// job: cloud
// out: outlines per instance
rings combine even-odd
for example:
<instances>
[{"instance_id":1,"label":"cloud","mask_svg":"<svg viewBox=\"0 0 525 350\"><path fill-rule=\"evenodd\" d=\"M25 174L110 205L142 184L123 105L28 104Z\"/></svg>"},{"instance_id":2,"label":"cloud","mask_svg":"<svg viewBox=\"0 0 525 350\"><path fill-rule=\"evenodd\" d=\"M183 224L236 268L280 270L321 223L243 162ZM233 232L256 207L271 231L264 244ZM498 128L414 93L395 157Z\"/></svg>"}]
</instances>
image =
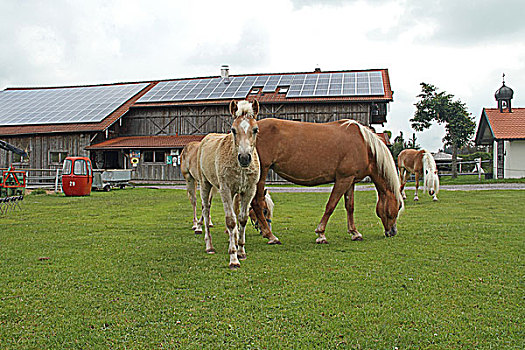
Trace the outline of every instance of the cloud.
<instances>
[{"instance_id":1,"label":"cloud","mask_svg":"<svg viewBox=\"0 0 525 350\"><path fill-rule=\"evenodd\" d=\"M428 45L441 44L459 46L471 46L482 43L519 39L525 35L525 22L521 19L525 9L525 3L521 0L496 1L492 0L468 0L464 1L448 0L437 1L433 0L408 0L402 3L404 11L397 25L385 37L388 41L393 39L422 26L431 29L422 36ZM381 36L377 33L371 33L372 37L377 38ZM378 0L377 4L383 2Z\"/></svg>"}]
</instances>

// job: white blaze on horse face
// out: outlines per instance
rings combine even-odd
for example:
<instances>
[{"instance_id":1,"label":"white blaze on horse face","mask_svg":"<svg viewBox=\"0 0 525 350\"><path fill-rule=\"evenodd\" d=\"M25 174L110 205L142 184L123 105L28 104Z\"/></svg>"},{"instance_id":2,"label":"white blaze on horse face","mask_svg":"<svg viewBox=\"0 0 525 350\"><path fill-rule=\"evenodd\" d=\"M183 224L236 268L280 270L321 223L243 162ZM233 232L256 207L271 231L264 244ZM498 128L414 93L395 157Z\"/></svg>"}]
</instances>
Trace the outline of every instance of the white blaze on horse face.
<instances>
[{"instance_id":1,"label":"white blaze on horse face","mask_svg":"<svg viewBox=\"0 0 525 350\"><path fill-rule=\"evenodd\" d=\"M250 128L250 124L248 120L245 119L238 125L245 131L243 132L248 133L248 129Z\"/></svg>"}]
</instances>

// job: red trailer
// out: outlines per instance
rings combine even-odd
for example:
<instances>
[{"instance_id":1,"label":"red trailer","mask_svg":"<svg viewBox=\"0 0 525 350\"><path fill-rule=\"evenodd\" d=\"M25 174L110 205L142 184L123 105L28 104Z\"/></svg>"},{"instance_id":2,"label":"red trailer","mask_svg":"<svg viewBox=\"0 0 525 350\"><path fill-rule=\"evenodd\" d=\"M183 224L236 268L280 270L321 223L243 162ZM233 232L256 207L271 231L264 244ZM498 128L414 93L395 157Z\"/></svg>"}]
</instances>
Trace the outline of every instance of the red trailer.
<instances>
[{"instance_id":1,"label":"red trailer","mask_svg":"<svg viewBox=\"0 0 525 350\"><path fill-rule=\"evenodd\" d=\"M63 191L66 196L83 196L90 195L92 186L93 176L92 167L90 159L86 157L66 157L63 167L62 176L62 187Z\"/></svg>"}]
</instances>

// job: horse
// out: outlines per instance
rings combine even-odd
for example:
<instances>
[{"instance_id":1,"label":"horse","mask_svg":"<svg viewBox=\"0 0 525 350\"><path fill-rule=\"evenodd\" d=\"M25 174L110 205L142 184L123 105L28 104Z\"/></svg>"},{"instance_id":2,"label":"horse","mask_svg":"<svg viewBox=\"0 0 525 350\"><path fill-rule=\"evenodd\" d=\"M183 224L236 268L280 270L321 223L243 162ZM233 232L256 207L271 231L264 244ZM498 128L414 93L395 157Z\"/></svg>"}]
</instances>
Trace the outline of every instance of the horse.
<instances>
[{"instance_id":1,"label":"horse","mask_svg":"<svg viewBox=\"0 0 525 350\"><path fill-rule=\"evenodd\" d=\"M398 156L398 166L401 185L401 191L403 196L406 200L406 196L404 188L411 172L415 174L415 189L414 202L419 200L418 195L419 179L422 173L423 174L424 180L424 190L428 192L430 196L432 196L434 201L438 201L437 194L439 191L439 178L436 164L432 155L427 150L405 149Z\"/></svg>"},{"instance_id":2,"label":"horse","mask_svg":"<svg viewBox=\"0 0 525 350\"><path fill-rule=\"evenodd\" d=\"M195 234L202 234L202 220L197 219L197 188L198 180L197 176L198 172L198 167L197 154L200 141L192 141L185 146L182 151L180 156L181 162L181 171L186 183L187 194L193 209L193 224L192 228ZM265 189L265 200L267 209L264 210L264 215L267 222L271 225L271 221L273 214L274 203L269 193ZM258 231L259 227L256 217L252 208L250 208L249 215L251 222ZM240 205L239 200L235 200L235 211L238 215ZM217 190L217 189L213 188L210 194L210 203ZM210 216L210 227L213 227L213 224ZM235 198L238 199L237 195Z\"/></svg>"},{"instance_id":3,"label":"horse","mask_svg":"<svg viewBox=\"0 0 525 350\"><path fill-rule=\"evenodd\" d=\"M197 195L198 173L198 165L197 154L200 141L192 141L183 148L180 158L181 164L181 171L186 183L187 194L193 209L193 224L192 228L196 234L202 234L202 226L197 218ZM211 190L210 195L212 197L215 191ZM213 224L210 217L210 227L213 227Z\"/></svg>"},{"instance_id":4,"label":"horse","mask_svg":"<svg viewBox=\"0 0 525 350\"><path fill-rule=\"evenodd\" d=\"M280 244L280 240L276 237L263 219L264 197L264 185L269 169L273 169L277 174L289 181L300 185L311 186L329 183L334 183L325 211L315 231L317 235L316 244L328 243L325 233L327 223L341 197L344 195L347 214L348 231L352 236L352 240L362 240L362 236L356 228L353 217L354 205L354 184L369 176L374 183L378 194L376 213L381 220L388 238L397 234L397 219L404 206L403 199L400 192L400 185L394 160L386 145L372 131L355 121L346 119L327 123L309 123L269 118L258 121L259 133L257 141L257 151L259 155L261 174L252 206L261 225L263 237L268 238L268 244Z\"/></svg>"},{"instance_id":5,"label":"horse","mask_svg":"<svg viewBox=\"0 0 525 350\"><path fill-rule=\"evenodd\" d=\"M229 266L232 270L241 266L239 260L246 260L245 241L245 229L248 218L248 208L256 192L256 188L260 175L259 159L256 150L256 141L259 129L255 118L259 111L259 104L255 99L252 103L245 101L238 102L232 101L229 107L231 114L234 118L230 134L208 134L201 142L198 149L199 173L201 188L202 216L205 228L205 236L206 252L210 254L215 253L209 226L210 218L210 192L214 186L219 190L223 204L226 225L229 235L229 247L228 251L230 258ZM240 207L239 215L235 215L233 199L235 195L239 195Z\"/></svg>"},{"instance_id":6,"label":"horse","mask_svg":"<svg viewBox=\"0 0 525 350\"><path fill-rule=\"evenodd\" d=\"M265 195L264 197L266 206L263 210L264 217L271 230L271 224L275 205L272 199L270 194L266 188L264 191ZM262 235L261 227L258 221L254 211L251 206L249 212L249 217L255 229L259 231ZM234 208L236 213L240 212L239 211L240 201L236 195L235 200Z\"/></svg>"}]
</instances>

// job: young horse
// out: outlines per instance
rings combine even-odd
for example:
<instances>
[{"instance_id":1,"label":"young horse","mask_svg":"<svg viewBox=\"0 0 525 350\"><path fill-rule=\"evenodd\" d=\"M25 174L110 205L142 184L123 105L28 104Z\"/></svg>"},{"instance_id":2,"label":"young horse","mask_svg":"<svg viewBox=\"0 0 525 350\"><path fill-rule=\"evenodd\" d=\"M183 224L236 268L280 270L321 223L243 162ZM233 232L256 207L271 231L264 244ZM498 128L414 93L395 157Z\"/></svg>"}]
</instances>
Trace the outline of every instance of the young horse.
<instances>
[{"instance_id":1,"label":"young horse","mask_svg":"<svg viewBox=\"0 0 525 350\"><path fill-rule=\"evenodd\" d=\"M197 153L200 142L198 141L194 141L187 144L181 153L181 172L185 179L188 197L193 209L193 224L192 228L196 234L202 234L202 220L197 219L197 202L198 166ZM265 198L268 209L263 211L267 222L270 223L273 215L274 204L269 193L266 192ZM252 208L250 208L249 215L256 229L258 230L258 223ZM235 211L238 215L240 203L238 196L236 196L235 207ZM214 187L211 192L210 191L210 203L217 190ZM210 216L210 227L214 227L212 221Z\"/></svg>"},{"instance_id":2,"label":"young horse","mask_svg":"<svg viewBox=\"0 0 525 350\"><path fill-rule=\"evenodd\" d=\"M415 192L414 201L419 201L418 195L419 178L423 173L424 179L424 189L432 196L434 201L438 201L437 194L439 191L439 180L436 163L431 153L425 150L405 149L398 156L398 166L401 185L401 191L404 199L406 196L404 188L411 172L415 174Z\"/></svg>"},{"instance_id":3,"label":"young horse","mask_svg":"<svg viewBox=\"0 0 525 350\"><path fill-rule=\"evenodd\" d=\"M181 162L181 172L185 180L188 197L193 209L193 224L192 228L196 234L202 234L202 226L197 218L197 195L198 173L198 165L197 154L200 143L199 141L194 141L187 144L184 148L180 156ZM210 227L213 227L213 225L210 217ZM209 194L213 196L214 189Z\"/></svg>"},{"instance_id":4,"label":"young horse","mask_svg":"<svg viewBox=\"0 0 525 350\"><path fill-rule=\"evenodd\" d=\"M403 206L403 201L400 191L400 185L394 161L388 149L380 139L367 128L352 120L343 120L327 123L312 123L298 122L268 118L259 121L259 134L257 142L257 149L261 165L261 175L257 187L257 193L251 204L261 225L263 236L269 239L268 244L280 244L279 239L274 236L267 224L263 219L264 197L264 187L267 174L270 168L286 180L302 185L310 186L335 182L321 221L315 231L318 235L316 243L328 243L324 233L329 218L341 197L345 194L345 205L347 213L348 231L352 236L352 240L361 240L362 236L357 230L353 219L354 203L354 184L369 175L375 185L378 195L376 213L381 219L387 237L394 236L397 232L396 224L398 215Z\"/></svg>"},{"instance_id":5,"label":"young horse","mask_svg":"<svg viewBox=\"0 0 525 350\"><path fill-rule=\"evenodd\" d=\"M246 259L245 244L245 229L248 218L248 210L250 203L256 191L256 186L260 173L259 161L255 146L258 129L257 122L255 118L259 110L258 102L241 101L238 104L233 100L230 104L230 112L235 118L232 124L231 133L227 134L209 134L202 140L198 150L199 170L199 175L201 187L202 215L204 220L206 251L211 254L215 252L212 242L209 226L211 201L209 200L212 187L218 188L224 206L226 226L229 234L229 252L230 258L229 267L233 269L240 266L239 259ZM239 195L240 205L240 210L237 220L234 210L233 199L235 195Z\"/></svg>"}]
</instances>

